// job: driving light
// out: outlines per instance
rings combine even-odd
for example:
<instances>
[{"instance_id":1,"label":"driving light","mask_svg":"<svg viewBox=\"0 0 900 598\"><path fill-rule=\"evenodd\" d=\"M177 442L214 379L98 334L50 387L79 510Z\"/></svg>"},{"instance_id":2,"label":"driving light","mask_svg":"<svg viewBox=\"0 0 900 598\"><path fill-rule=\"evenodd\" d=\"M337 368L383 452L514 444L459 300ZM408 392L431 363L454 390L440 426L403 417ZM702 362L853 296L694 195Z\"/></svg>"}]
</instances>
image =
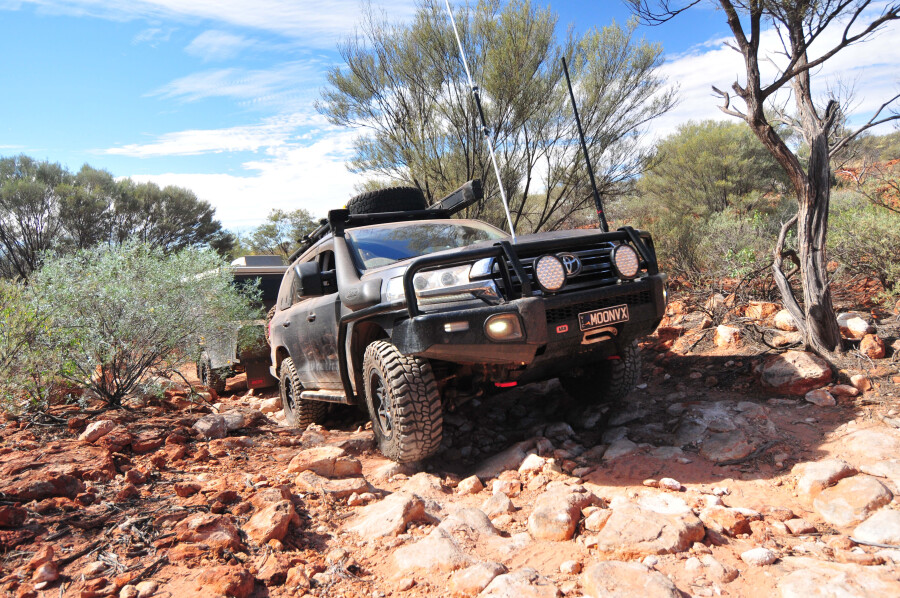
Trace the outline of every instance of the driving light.
<instances>
[{"instance_id":1,"label":"driving light","mask_svg":"<svg viewBox=\"0 0 900 598\"><path fill-rule=\"evenodd\" d=\"M625 279L632 279L639 273L639 260L636 251L629 245L623 244L614 248L612 252L612 263L619 277Z\"/></svg>"},{"instance_id":2,"label":"driving light","mask_svg":"<svg viewBox=\"0 0 900 598\"><path fill-rule=\"evenodd\" d=\"M562 262L558 257L551 255L545 255L536 260L534 268L536 277L538 283L544 290L552 292L560 290L564 285L566 281L566 277L565 268Z\"/></svg>"},{"instance_id":3,"label":"driving light","mask_svg":"<svg viewBox=\"0 0 900 598\"><path fill-rule=\"evenodd\" d=\"M449 333L467 331L469 328L469 321L459 321L457 322L453 322L445 323L443 327L445 332Z\"/></svg>"},{"instance_id":4,"label":"driving light","mask_svg":"<svg viewBox=\"0 0 900 598\"><path fill-rule=\"evenodd\" d=\"M495 341L506 341L517 340L523 338L521 323L517 314L509 313L504 314L497 314L488 318L485 323L485 332L488 337Z\"/></svg>"}]
</instances>

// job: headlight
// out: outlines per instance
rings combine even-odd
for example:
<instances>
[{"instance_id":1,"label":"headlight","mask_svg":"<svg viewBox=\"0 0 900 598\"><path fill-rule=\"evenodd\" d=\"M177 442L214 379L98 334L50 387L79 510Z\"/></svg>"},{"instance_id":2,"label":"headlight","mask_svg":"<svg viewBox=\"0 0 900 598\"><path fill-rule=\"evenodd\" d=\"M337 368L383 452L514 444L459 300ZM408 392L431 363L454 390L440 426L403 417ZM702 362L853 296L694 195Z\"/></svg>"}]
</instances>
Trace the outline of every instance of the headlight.
<instances>
[{"instance_id":1,"label":"headlight","mask_svg":"<svg viewBox=\"0 0 900 598\"><path fill-rule=\"evenodd\" d=\"M639 260L636 252L630 245L624 244L614 247L612 254L612 263L617 274L620 278L627 279L633 279L639 272Z\"/></svg>"},{"instance_id":2,"label":"headlight","mask_svg":"<svg viewBox=\"0 0 900 598\"><path fill-rule=\"evenodd\" d=\"M434 270L417 273L413 279L413 286L417 297L421 297L435 294L435 292L450 291L450 293L441 293L440 297L435 296L422 299L419 303L429 303L468 300L475 298L467 289L461 289L459 294L452 294L453 288L462 287L469 284L472 265L462 265L448 268ZM392 302L406 299L403 287L403 276L389 279L385 293L387 301Z\"/></svg>"}]
</instances>

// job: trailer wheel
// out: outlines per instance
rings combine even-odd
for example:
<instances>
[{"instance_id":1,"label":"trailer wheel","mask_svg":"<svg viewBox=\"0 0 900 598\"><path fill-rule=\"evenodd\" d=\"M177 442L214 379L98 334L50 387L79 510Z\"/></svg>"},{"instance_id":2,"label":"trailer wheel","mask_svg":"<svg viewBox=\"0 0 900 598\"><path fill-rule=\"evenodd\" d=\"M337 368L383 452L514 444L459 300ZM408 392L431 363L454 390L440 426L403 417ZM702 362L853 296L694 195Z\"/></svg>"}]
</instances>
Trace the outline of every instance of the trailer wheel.
<instances>
[{"instance_id":1,"label":"trailer wheel","mask_svg":"<svg viewBox=\"0 0 900 598\"><path fill-rule=\"evenodd\" d=\"M385 341L376 341L367 346L363 362L363 369L366 401L380 450L386 457L401 463L420 461L434 454L439 448L442 437L442 407L439 391L430 365L426 359L402 355L395 346Z\"/></svg>"},{"instance_id":2,"label":"trailer wheel","mask_svg":"<svg viewBox=\"0 0 900 598\"><path fill-rule=\"evenodd\" d=\"M309 400L300 398L303 388L291 357L286 357L282 362L280 368L279 385L280 395L285 415L285 419L289 426L304 429L314 423L319 424L324 421L328 408L327 402Z\"/></svg>"},{"instance_id":3,"label":"trailer wheel","mask_svg":"<svg viewBox=\"0 0 900 598\"><path fill-rule=\"evenodd\" d=\"M212 389L218 394L222 394L226 388L226 377L222 376L220 372L212 367L210 358L205 352L200 358L197 364L197 375L202 384Z\"/></svg>"},{"instance_id":4,"label":"trailer wheel","mask_svg":"<svg viewBox=\"0 0 900 598\"><path fill-rule=\"evenodd\" d=\"M591 404L597 404L615 402L624 398L635 386L639 380L641 369L641 360L638 346L636 340L628 344L622 351L618 359L603 360L584 369L582 374L575 376L560 376L560 382L567 393L580 402Z\"/></svg>"},{"instance_id":5,"label":"trailer wheel","mask_svg":"<svg viewBox=\"0 0 900 598\"><path fill-rule=\"evenodd\" d=\"M350 199L347 204L347 208L350 214L365 214L402 211L424 210L428 207L423 192L415 187L392 187L370 191L360 194Z\"/></svg>"},{"instance_id":6,"label":"trailer wheel","mask_svg":"<svg viewBox=\"0 0 900 598\"><path fill-rule=\"evenodd\" d=\"M265 326L265 338L267 345L271 346L270 333L270 325L275 313L276 307L274 306L266 313Z\"/></svg>"}]
</instances>

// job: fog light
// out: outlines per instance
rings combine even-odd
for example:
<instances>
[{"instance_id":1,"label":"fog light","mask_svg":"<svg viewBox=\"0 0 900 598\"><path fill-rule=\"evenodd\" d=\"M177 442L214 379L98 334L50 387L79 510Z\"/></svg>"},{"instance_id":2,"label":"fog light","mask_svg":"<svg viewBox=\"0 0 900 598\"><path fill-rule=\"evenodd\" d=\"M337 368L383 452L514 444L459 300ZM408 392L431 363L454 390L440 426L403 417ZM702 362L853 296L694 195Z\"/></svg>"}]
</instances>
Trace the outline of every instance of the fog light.
<instances>
[{"instance_id":1,"label":"fog light","mask_svg":"<svg viewBox=\"0 0 900 598\"><path fill-rule=\"evenodd\" d=\"M490 339L497 341L506 341L517 340L523 338L523 334L521 324L518 315L510 313L494 315L488 318L485 323L485 332Z\"/></svg>"},{"instance_id":2,"label":"fog light","mask_svg":"<svg viewBox=\"0 0 900 598\"><path fill-rule=\"evenodd\" d=\"M444 331L448 333L455 332L467 331L469 328L469 322L465 321L460 321L456 322L450 322L444 324Z\"/></svg>"},{"instance_id":3,"label":"fog light","mask_svg":"<svg viewBox=\"0 0 900 598\"><path fill-rule=\"evenodd\" d=\"M561 289L564 285L566 281L566 273L565 268L562 262L558 257L551 255L545 255L536 260L534 267L536 280L545 291L555 292Z\"/></svg>"},{"instance_id":4,"label":"fog light","mask_svg":"<svg viewBox=\"0 0 900 598\"><path fill-rule=\"evenodd\" d=\"M636 251L629 245L623 244L614 248L612 254L612 263L617 274L620 278L627 279L632 279L639 273L639 260Z\"/></svg>"}]
</instances>

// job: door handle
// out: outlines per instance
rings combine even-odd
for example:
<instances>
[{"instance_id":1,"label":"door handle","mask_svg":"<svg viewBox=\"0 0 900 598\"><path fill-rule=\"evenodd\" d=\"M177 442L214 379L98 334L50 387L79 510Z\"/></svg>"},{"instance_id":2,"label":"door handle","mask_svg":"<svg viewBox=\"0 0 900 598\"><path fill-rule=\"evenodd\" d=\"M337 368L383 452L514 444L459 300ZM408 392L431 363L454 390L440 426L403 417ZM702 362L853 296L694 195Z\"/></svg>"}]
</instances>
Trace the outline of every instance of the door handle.
<instances>
[{"instance_id":1,"label":"door handle","mask_svg":"<svg viewBox=\"0 0 900 598\"><path fill-rule=\"evenodd\" d=\"M286 321L282 323L282 326L286 328L290 326L290 321Z\"/></svg>"},{"instance_id":2,"label":"door handle","mask_svg":"<svg viewBox=\"0 0 900 598\"><path fill-rule=\"evenodd\" d=\"M308 322L312 322L315 321L316 317L316 314L312 313L307 315L307 320Z\"/></svg>"}]
</instances>

